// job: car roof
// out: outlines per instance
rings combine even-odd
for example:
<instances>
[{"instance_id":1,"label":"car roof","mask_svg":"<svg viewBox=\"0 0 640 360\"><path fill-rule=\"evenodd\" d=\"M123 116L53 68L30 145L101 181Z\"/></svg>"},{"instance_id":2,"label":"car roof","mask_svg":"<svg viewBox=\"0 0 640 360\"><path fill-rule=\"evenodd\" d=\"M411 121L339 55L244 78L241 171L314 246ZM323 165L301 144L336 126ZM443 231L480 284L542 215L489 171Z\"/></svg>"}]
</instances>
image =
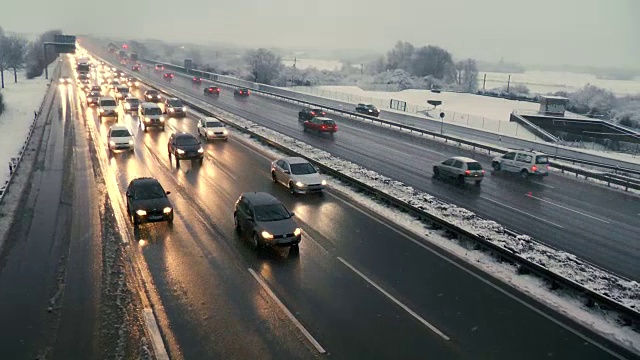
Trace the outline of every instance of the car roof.
<instances>
[{"instance_id":1,"label":"car roof","mask_svg":"<svg viewBox=\"0 0 640 360\"><path fill-rule=\"evenodd\" d=\"M157 179L149 177L140 177L142 178L137 178L132 180L131 182L134 186L138 187L139 186L152 185L156 184L160 185L159 181Z\"/></svg>"},{"instance_id":2,"label":"car roof","mask_svg":"<svg viewBox=\"0 0 640 360\"><path fill-rule=\"evenodd\" d=\"M166 101L182 101L178 98L173 97L171 98L167 98Z\"/></svg>"},{"instance_id":3,"label":"car roof","mask_svg":"<svg viewBox=\"0 0 640 360\"><path fill-rule=\"evenodd\" d=\"M242 197L248 200L249 203L254 206L264 205L277 204L281 204L281 202L271 194L264 192L248 192L242 194Z\"/></svg>"},{"instance_id":4,"label":"car roof","mask_svg":"<svg viewBox=\"0 0 640 360\"><path fill-rule=\"evenodd\" d=\"M213 117L204 117L203 119L208 122L209 121L221 122L221 120L217 118Z\"/></svg>"},{"instance_id":5,"label":"car roof","mask_svg":"<svg viewBox=\"0 0 640 360\"><path fill-rule=\"evenodd\" d=\"M100 101L105 100L111 100L115 101L115 99L113 97L109 96L102 96L104 97L100 97L99 101L100 99Z\"/></svg>"},{"instance_id":6,"label":"car roof","mask_svg":"<svg viewBox=\"0 0 640 360\"><path fill-rule=\"evenodd\" d=\"M308 163L309 163L309 161L301 157L286 157L281 159L282 160L284 160L291 164Z\"/></svg>"},{"instance_id":7,"label":"car roof","mask_svg":"<svg viewBox=\"0 0 640 360\"><path fill-rule=\"evenodd\" d=\"M195 136L190 133L184 132L176 132L174 134L176 138L195 138Z\"/></svg>"},{"instance_id":8,"label":"car roof","mask_svg":"<svg viewBox=\"0 0 640 360\"><path fill-rule=\"evenodd\" d=\"M111 125L110 131L117 130L128 130L126 131L130 130L125 126L121 125L113 125L112 127Z\"/></svg>"},{"instance_id":9,"label":"car roof","mask_svg":"<svg viewBox=\"0 0 640 360\"><path fill-rule=\"evenodd\" d=\"M458 160L465 163L472 163L479 162L476 160L468 157L456 156L457 157L452 157L452 159Z\"/></svg>"},{"instance_id":10,"label":"car roof","mask_svg":"<svg viewBox=\"0 0 640 360\"><path fill-rule=\"evenodd\" d=\"M125 101L130 100L138 100L138 101L140 100L136 97L132 96L127 96L125 99Z\"/></svg>"},{"instance_id":11,"label":"car roof","mask_svg":"<svg viewBox=\"0 0 640 360\"><path fill-rule=\"evenodd\" d=\"M149 102L142 102L141 105L142 107L149 108L159 108L158 104Z\"/></svg>"},{"instance_id":12,"label":"car roof","mask_svg":"<svg viewBox=\"0 0 640 360\"><path fill-rule=\"evenodd\" d=\"M153 92L158 92L158 90L154 89L149 89L145 91L146 93Z\"/></svg>"},{"instance_id":13,"label":"car roof","mask_svg":"<svg viewBox=\"0 0 640 360\"><path fill-rule=\"evenodd\" d=\"M328 120L330 121L334 121L333 119L326 117L314 117L317 119L324 121Z\"/></svg>"},{"instance_id":14,"label":"car roof","mask_svg":"<svg viewBox=\"0 0 640 360\"><path fill-rule=\"evenodd\" d=\"M546 155L546 153L541 152L533 150L521 149L510 148L509 151L510 152L521 152L533 154L538 155Z\"/></svg>"}]
</instances>

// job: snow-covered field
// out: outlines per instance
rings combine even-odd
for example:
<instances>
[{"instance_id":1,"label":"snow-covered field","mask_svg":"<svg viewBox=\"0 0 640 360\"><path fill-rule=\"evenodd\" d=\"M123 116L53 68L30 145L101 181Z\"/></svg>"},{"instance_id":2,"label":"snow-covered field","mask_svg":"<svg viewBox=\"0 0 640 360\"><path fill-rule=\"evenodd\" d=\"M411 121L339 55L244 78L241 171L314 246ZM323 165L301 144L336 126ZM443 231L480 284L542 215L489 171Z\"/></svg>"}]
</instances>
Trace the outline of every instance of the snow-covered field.
<instances>
[{"instance_id":1,"label":"snow-covered field","mask_svg":"<svg viewBox=\"0 0 640 360\"><path fill-rule=\"evenodd\" d=\"M23 71L18 73L18 83L13 83L13 75L8 76L8 71L5 75L5 89L0 90L3 94L5 105L5 111L0 117L0 184L4 185L9 176L9 170L8 165L11 158L17 156L27 137L31 125L34 119L34 111L38 110L46 92L48 80L45 80L44 75L35 79L27 80Z\"/></svg>"},{"instance_id":2,"label":"snow-covered field","mask_svg":"<svg viewBox=\"0 0 640 360\"><path fill-rule=\"evenodd\" d=\"M334 60L310 59L301 58L297 58L295 61L295 65L297 69L301 69L314 68L321 70L328 70L332 71L336 70L340 70L343 65L340 61ZM294 64L294 59L287 58L282 60L283 64L286 66L292 67Z\"/></svg>"}]
</instances>

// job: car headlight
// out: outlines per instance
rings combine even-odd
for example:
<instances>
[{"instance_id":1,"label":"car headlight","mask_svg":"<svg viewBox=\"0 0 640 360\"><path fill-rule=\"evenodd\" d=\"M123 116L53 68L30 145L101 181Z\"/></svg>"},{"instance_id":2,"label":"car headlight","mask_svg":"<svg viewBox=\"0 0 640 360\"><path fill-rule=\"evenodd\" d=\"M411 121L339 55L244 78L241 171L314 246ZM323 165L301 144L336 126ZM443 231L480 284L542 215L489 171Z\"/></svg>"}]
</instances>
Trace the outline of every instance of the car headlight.
<instances>
[{"instance_id":1,"label":"car headlight","mask_svg":"<svg viewBox=\"0 0 640 360\"><path fill-rule=\"evenodd\" d=\"M130 104L126 104L125 106L127 109L131 109L131 105Z\"/></svg>"},{"instance_id":2,"label":"car headlight","mask_svg":"<svg viewBox=\"0 0 640 360\"><path fill-rule=\"evenodd\" d=\"M186 107L183 106L182 109L182 111L186 111L187 110Z\"/></svg>"},{"instance_id":3,"label":"car headlight","mask_svg":"<svg viewBox=\"0 0 640 360\"><path fill-rule=\"evenodd\" d=\"M177 149L177 153L180 154L184 154L185 152L185 151L181 149Z\"/></svg>"},{"instance_id":4,"label":"car headlight","mask_svg":"<svg viewBox=\"0 0 640 360\"><path fill-rule=\"evenodd\" d=\"M133 140L129 140L128 144L131 145L135 144L134 143L134 141Z\"/></svg>"},{"instance_id":5,"label":"car headlight","mask_svg":"<svg viewBox=\"0 0 640 360\"><path fill-rule=\"evenodd\" d=\"M228 131L227 130L223 130L223 134L226 135L228 135Z\"/></svg>"},{"instance_id":6,"label":"car headlight","mask_svg":"<svg viewBox=\"0 0 640 360\"><path fill-rule=\"evenodd\" d=\"M202 147L198 149L198 153L203 153L204 151Z\"/></svg>"},{"instance_id":7,"label":"car headlight","mask_svg":"<svg viewBox=\"0 0 640 360\"><path fill-rule=\"evenodd\" d=\"M304 185L303 183L298 181L295 185L298 187L303 187Z\"/></svg>"},{"instance_id":8,"label":"car headlight","mask_svg":"<svg viewBox=\"0 0 640 360\"><path fill-rule=\"evenodd\" d=\"M208 130L207 133L209 135L213 135L214 132L210 130Z\"/></svg>"},{"instance_id":9,"label":"car headlight","mask_svg":"<svg viewBox=\"0 0 640 360\"><path fill-rule=\"evenodd\" d=\"M172 208L170 207L166 207L163 209L163 213L166 214L168 214L172 212Z\"/></svg>"},{"instance_id":10,"label":"car headlight","mask_svg":"<svg viewBox=\"0 0 640 360\"><path fill-rule=\"evenodd\" d=\"M109 141L109 145L111 146L115 146L116 145L114 141Z\"/></svg>"},{"instance_id":11,"label":"car headlight","mask_svg":"<svg viewBox=\"0 0 640 360\"><path fill-rule=\"evenodd\" d=\"M294 235L296 236L300 236L301 234L301 228L296 228L294 231Z\"/></svg>"},{"instance_id":12,"label":"car headlight","mask_svg":"<svg viewBox=\"0 0 640 360\"><path fill-rule=\"evenodd\" d=\"M175 109L174 108L170 108L169 111L171 112L175 112Z\"/></svg>"},{"instance_id":13,"label":"car headlight","mask_svg":"<svg viewBox=\"0 0 640 360\"><path fill-rule=\"evenodd\" d=\"M272 234L266 231L262 231L261 234L264 239L272 239L275 237Z\"/></svg>"},{"instance_id":14,"label":"car headlight","mask_svg":"<svg viewBox=\"0 0 640 360\"><path fill-rule=\"evenodd\" d=\"M104 109L100 108L102 109L99 109L99 111L100 113L104 112Z\"/></svg>"},{"instance_id":15,"label":"car headlight","mask_svg":"<svg viewBox=\"0 0 640 360\"><path fill-rule=\"evenodd\" d=\"M327 181L326 180L322 180L321 183L323 186L327 184Z\"/></svg>"},{"instance_id":16,"label":"car headlight","mask_svg":"<svg viewBox=\"0 0 640 360\"><path fill-rule=\"evenodd\" d=\"M162 123L163 122L165 121L164 117L160 117L159 119Z\"/></svg>"},{"instance_id":17,"label":"car headlight","mask_svg":"<svg viewBox=\"0 0 640 360\"><path fill-rule=\"evenodd\" d=\"M136 213L136 214L140 216L144 216L148 214L147 213L145 210L139 209L141 210L137 210Z\"/></svg>"}]
</instances>

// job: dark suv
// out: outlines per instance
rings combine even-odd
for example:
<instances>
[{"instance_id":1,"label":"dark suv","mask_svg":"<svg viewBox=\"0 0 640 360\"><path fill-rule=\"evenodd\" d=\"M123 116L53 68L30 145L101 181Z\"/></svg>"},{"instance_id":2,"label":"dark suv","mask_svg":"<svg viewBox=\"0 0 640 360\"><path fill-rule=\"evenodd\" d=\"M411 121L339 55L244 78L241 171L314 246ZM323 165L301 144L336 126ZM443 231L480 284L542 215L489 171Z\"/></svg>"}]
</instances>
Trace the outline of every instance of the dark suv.
<instances>
[{"instance_id":1,"label":"dark suv","mask_svg":"<svg viewBox=\"0 0 640 360\"><path fill-rule=\"evenodd\" d=\"M176 163L176 167L180 168L180 160L198 160L201 165L203 163L204 151L199 140L194 136L188 133L183 132L179 132L171 135L168 142L168 149L169 159L173 155Z\"/></svg>"},{"instance_id":2,"label":"dark suv","mask_svg":"<svg viewBox=\"0 0 640 360\"><path fill-rule=\"evenodd\" d=\"M304 107L298 114L298 119L301 121L306 120L310 120L315 117L324 117L326 114L326 112L319 108L314 108Z\"/></svg>"},{"instance_id":3,"label":"dark suv","mask_svg":"<svg viewBox=\"0 0 640 360\"><path fill-rule=\"evenodd\" d=\"M150 90L145 91L144 96L144 100L147 102L160 102L161 98L161 96L157 90L150 89Z\"/></svg>"},{"instance_id":4,"label":"dark suv","mask_svg":"<svg viewBox=\"0 0 640 360\"><path fill-rule=\"evenodd\" d=\"M164 109L165 114L169 115L169 116L178 118L179 117L186 117L186 108L181 100L176 98L170 98L165 101L164 105Z\"/></svg>"},{"instance_id":5,"label":"dark suv","mask_svg":"<svg viewBox=\"0 0 640 360\"><path fill-rule=\"evenodd\" d=\"M356 105L355 110L356 112L367 115L377 117L380 115L380 111L377 107L372 104L370 104L360 103Z\"/></svg>"},{"instance_id":6,"label":"dark suv","mask_svg":"<svg viewBox=\"0 0 640 360\"><path fill-rule=\"evenodd\" d=\"M293 218L294 213L290 212L276 197L264 192L252 192L242 194L236 202L233 215L235 228L238 233L244 233L251 236L251 243L255 249L259 249L265 246L290 246L294 251L298 249L298 245L301 240L301 229Z\"/></svg>"},{"instance_id":7,"label":"dark suv","mask_svg":"<svg viewBox=\"0 0 640 360\"><path fill-rule=\"evenodd\" d=\"M247 88L236 88L234 91L234 96L248 97L250 94L250 90Z\"/></svg>"},{"instance_id":8,"label":"dark suv","mask_svg":"<svg viewBox=\"0 0 640 360\"><path fill-rule=\"evenodd\" d=\"M204 89L204 95L219 96L221 91L220 87L215 86L211 86Z\"/></svg>"},{"instance_id":9,"label":"dark suv","mask_svg":"<svg viewBox=\"0 0 640 360\"><path fill-rule=\"evenodd\" d=\"M167 196L171 192L165 191L157 179L145 177L146 178L136 178L129 183L126 193L127 212L134 226L144 223L165 221L171 224L174 218L174 214L173 207Z\"/></svg>"}]
</instances>

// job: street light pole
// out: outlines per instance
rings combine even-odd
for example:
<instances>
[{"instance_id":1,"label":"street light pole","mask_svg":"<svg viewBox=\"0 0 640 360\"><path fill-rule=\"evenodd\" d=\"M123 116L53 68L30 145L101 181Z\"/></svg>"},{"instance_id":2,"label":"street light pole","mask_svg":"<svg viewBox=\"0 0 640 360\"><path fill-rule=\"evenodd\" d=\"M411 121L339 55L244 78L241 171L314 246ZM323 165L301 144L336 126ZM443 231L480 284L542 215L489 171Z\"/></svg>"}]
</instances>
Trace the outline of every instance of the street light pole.
<instances>
[{"instance_id":1,"label":"street light pole","mask_svg":"<svg viewBox=\"0 0 640 360\"><path fill-rule=\"evenodd\" d=\"M446 113L442 112L438 115L440 115L441 121L441 125L440 134L443 135L443 127L445 114Z\"/></svg>"}]
</instances>

